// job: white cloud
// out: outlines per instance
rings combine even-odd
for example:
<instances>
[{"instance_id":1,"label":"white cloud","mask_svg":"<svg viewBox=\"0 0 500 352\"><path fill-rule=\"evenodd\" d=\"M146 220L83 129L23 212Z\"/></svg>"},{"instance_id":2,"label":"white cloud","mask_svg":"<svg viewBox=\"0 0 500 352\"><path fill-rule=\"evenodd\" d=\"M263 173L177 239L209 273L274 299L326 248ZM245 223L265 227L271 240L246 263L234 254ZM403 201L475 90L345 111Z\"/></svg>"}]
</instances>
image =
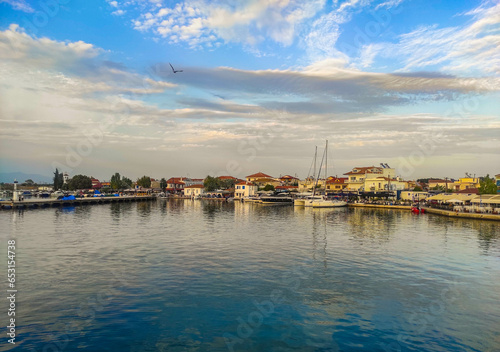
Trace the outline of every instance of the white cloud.
<instances>
[{"instance_id":1,"label":"white cloud","mask_svg":"<svg viewBox=\"0 0 500 352\"><path fill-rule=\"evenodd\" d=\"M15 10L19 10L25 12L30 13L34 12L34 9L24 0L0 0L0 3L6 3L11 5Z\"/></svg>"},{"instance_id":2,"label":"white cloud","mask_svg":"<svg viewBox=\"0 0 500 352\"><path fill-rule=\"evenodd\" d=\"M134 28L141 31L150 31L174 43L182 42L194 47L201 45L213 45L216 41L235 42L253 46L267 39L286 46L290 45L296 38L300 27L306 20L315 16L317 12L323 8L325 0L304 1L292 0L285 1L279 0L256 0L231 4L221 1L216 2L202 1L186 1L171 7L162 7L158 9L149 9L133 21Z\"/></svg>"},{"instance_id":3,"label":"white cloud","mask_svg":"<svg viewBox=\"0 0 500 352\"><path fill-rule=\"evenodd\" d=\"M119 10L112 12L112 15L120 16L125 14L126 12L126 11L119 9L121 10Z\"/></svg>"},{"instance_id":4,"label":"white cloud","mask_svg":"<svg viewBox=\"0 0 500 352\"><path fill-rule=\"evenodd\" d=\"M364 48L360 62L368 63L372 61L377 54L383 57L397 57L403 64L401 71L409 71L414 69L437 68L445 72L458 73L467 75L482 74L500 74L500 3L491 6L483 5L465 14L472 17L471 21L462 27L450 27L440 28L436 25L421 27L411 32L401 35L398 44L382 43Z\"/></svg>"}]
</instances>

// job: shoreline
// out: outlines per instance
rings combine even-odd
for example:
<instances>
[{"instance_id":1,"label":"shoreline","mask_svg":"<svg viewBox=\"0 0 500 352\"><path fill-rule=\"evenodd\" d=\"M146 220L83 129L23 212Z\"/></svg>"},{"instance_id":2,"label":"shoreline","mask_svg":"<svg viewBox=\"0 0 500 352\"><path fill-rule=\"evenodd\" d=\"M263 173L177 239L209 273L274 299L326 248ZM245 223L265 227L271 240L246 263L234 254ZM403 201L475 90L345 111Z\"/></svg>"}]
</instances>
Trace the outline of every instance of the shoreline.
<instances>
[{"instance_id":1,"label":"shoreline","mask_svg":"<svg viewBox=\"0 0 500 352\"><path fill-rule=\"evenodd\" d=\"M437 215L446 216L454 218L462 218L470 219L485 220L500 221L500 215L493 214L477 213L467 213L457 212L445 210L426 207L423 207L426 213ZM384 205L382 204L372 204L354 203L352 204L348 204L348 207L376 208L394 209L407 210L411 210L411 206Z\"/></svg>"}]
</instances>

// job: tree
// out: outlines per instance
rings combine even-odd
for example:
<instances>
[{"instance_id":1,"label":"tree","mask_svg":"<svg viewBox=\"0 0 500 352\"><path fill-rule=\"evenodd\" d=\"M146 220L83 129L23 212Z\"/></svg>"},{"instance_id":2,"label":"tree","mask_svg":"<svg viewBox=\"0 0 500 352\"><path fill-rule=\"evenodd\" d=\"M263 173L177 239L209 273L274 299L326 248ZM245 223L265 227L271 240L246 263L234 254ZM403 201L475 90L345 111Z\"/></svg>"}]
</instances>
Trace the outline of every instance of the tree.
<instances>
[{"instance_id":1,"label":"tree","mask_svg":"<svg viewBox=\"0 0 500 352\"><path fill-rule=\"evenodd\" d=\"M219 178L217 178L217 179L219 183L219 188L222 189L227 189L232 188L235 186L236 180L234 179L230 179L222 180Z\"/></svg>"},{"instance_id":2,"label":"tree","mask_svg":"<svg viewBox=\"0 0 500 352\"><path fill-rule=\"evenodd\" d=\"M269 184L268 184L262 189L265 191L274 191L275 189L275 187L273 185Z\"/></svg>"},{"instance_id":3,"label":"tree","mask_svg":"<svg viewBox=\"0 0 500 352\"><path fill-rule=\"evenodd\" d=\"M489 174L487 174L486 177L482 178L480 181L479 194L496 194L497 192L497 187L495 181L495 179L489 177Z\"/></svg>"},{"instance_id":4,"label":"tree","mask_svg":"<svg viewBox=\"0 0 500 352\"><path fill-rule=\"evenodd\" d=\"M32 179L28 179L24 182L27 186L31 186L35 185L35 183Z\"/></svg>"},{"instance_id":5,"label":"tree","mask_svg":"<svg viewBox=\"0 0 500 352\"><path fill-rule=\"evenodd\" d=\"M85 175L74 175L68 182L68 188L71 190L84 189L88 189L92 188L92 183L91 178Z\"/></svg>"},{"instance_id":6,"label":"tree","mask_svg":"<svg viewBox=\"0 0 500 352\"><path fill-rule=\"evenodd\" d=\"M59 173L58 169L56 167L56 171L54 173L54 181L53 186L54 190L59 190L62 186L64 183L63 177L63 173Z\"/></svg>"},{"instance_id":7,"label":"tree","mask_svg":"<svg viewBox=\"0 0 500 352\"><path fill-rule=\"evenodd\" d=\"M216 190L220 188L221 184L219 179L211 176L207 176L204 180L204 186L206 191L211 192Z\"/></svg>"},{"instance_id":8,"label":"tree","mask_svg":"<svg viewBox=\"0 0 500 352\"><path fill-rule=\"evenodd\" d=\"M121 177L119 173L115 173L112 177L111 175L110 184L111 188L114 190L120 189L122 188L122 184Z\"/></svg>"},{"instance_id":9,"label":"tree","mask_svg":"<svg viewBox=\"0 0 500 352\"><path fill-rule=\"evenodd\" d=\"M416 186L413 190L415 192L420 192L424 190L420 187L420 186Z\"/></svg>"},{"instance_id":10,"label":"tree","mask_svg":"<svg viewBox=\"0 0 500 352\"><path fill-rule=\"evenodd\" d=\"M145 188L150 188L151 184L151 178L148 176L144 176L136 180L138 186Z\"/></svg>"},{"instance_id":11,"label":"tree","mask_svg":"<svg viewBox=\"0 0 500 352\"><path fill-rule=\"evenodd\" d=\"M160 188L161 188L164 193L167 186L167 182L165 178L162 178L160 181Z\"/></svg>"},{"instance_id":12,"label":"tree","mask_svg":"<svg viewBox=\"0 0 500 352\"><path fill-rule=\"evenodd\" d=\"M122 188L131 188L133 183L132 180L126 177L122 176L121 185L122 183Z\"/></svg>"}]
</instances>

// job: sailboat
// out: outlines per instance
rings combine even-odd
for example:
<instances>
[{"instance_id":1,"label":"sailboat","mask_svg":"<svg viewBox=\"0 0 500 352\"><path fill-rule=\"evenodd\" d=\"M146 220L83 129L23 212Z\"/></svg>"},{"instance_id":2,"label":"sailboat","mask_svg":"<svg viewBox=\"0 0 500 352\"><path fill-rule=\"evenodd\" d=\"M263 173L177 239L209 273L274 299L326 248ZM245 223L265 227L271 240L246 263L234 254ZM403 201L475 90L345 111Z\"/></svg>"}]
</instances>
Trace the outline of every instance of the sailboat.
<instances>
[{"instance_id":1,"label":"sailboat","mask_svg":"<svg viewBox=\"0 0 500 352\"><path fill-rule=\"evenodd\" d=\"M323 157L318 173L318 180L323 162L323 158L325 161L325 183L324 196L319 199L313 199L308 203L314 208L327 208L340 207L347 206L347 202L334 199L328 199L326 193L327 171L328 148L328 140L326 140L325 150L323 156Z\"/></svg>"},{"instance_id":2,"label":"sailboat","mask_svg":"<svg viewBox=\"0 0 500 352\"><path fill-rule=\"evenodd\" d=\"M323 198L319 195L315 195L315 192L317 183L317 179L315 175L316 173L317 148L317 146L316 145L315 153L312 166L314 165L313 170L312 179L313 183L313 187L314 187L312 196L310 195L301 197L294 200L294 206L300 206L311 207L312 205L311 201L316 199L319 200ZM318 178L319 176L319 171L318 173Z\"/></svg>"}]
</instances>

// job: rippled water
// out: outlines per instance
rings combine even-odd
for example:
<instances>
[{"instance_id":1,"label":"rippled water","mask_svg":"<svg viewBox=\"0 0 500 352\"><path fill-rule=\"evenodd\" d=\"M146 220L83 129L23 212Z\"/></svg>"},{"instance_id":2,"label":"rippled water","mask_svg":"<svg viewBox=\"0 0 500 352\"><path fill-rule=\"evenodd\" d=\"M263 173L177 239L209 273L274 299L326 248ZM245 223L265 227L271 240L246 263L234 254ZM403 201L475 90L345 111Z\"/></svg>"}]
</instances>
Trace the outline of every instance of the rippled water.
<instances>
[{"instance_id":1,"label":"rippled water","mask_svg":"<svg viewBox=\"0 0 500 352\"><path fill-rule=\"evenodd\" d=\"M289 207L266 207L250 204L174 200L170 201L84 206L72 208L0 212L0 227L2 231L1 253L6 256L7 237L17 241L17 349L22 351L288 351L500 351L500 225L494 222L452 219L436 216L416 216L407 211L368 209L309 209ZM10 349L5 333L0 344L0 350ZM5 327L8 301L4 300L2 318ZM6 258L1 260L3 273L7 271Z\"/></svg>"}]
</instances>

